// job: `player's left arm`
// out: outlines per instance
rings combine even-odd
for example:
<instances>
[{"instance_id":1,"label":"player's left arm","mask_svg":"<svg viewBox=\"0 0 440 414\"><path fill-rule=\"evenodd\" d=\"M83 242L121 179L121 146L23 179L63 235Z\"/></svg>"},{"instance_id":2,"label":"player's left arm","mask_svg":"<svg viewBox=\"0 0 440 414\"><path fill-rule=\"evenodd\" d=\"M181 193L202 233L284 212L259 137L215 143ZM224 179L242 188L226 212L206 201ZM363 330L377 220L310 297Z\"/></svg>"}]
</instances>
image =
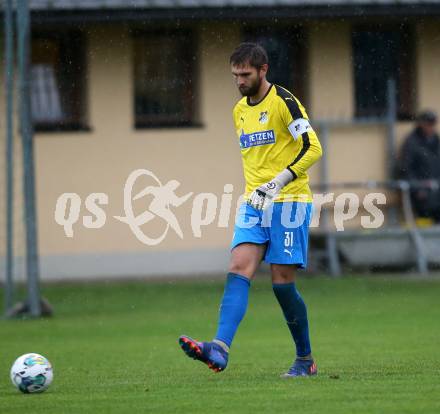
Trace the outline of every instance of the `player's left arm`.
<instances>
[{"instance_id":1,"label":"player's left arm","mask_svg":"<svg viewBox=\"0 0 440 414\"><path fill-rule=\"evenodd\" d=\"M284 101L286 104L281 109L285 124L286 124L294 140L298 141L301 149L297 155L287 167L292 173L295 179L299 176L305 174L310 167L322 157L322 148L316 133L310 124L308 117L304 108L299 101L294 97L295 101Z\"/></svg>"},{"instance_id":2,"label":"player's left arm","mask_svg":"<svg viewBox=\"0 0 440 414\"><path fill-rule=\"evenodd\" d=\"M254 190L250 196L248 204L259 210L263 210L267 208L279 194L282 188L302 175L322 156L322 148L318 138L309 121L308 117L304 108L298 100L293 95L281 98L280 107L280 112L281 118L294 139L299 141L301 150L288 166L279 174L270 181Z\"/></svg>"},{"instance_id":3,"label":"player's left arm","mask_svg":"<svg viewBox=\"0 0 440 414\"><path fill-rule=\"evenodd\" d=\"M264 210L270 205L284 187L291 182L295 180L300 176L305 174L308 169L322 156L322 148L317 135L310 124L306 111L299 101L292 95L281 99L279 111L283 122L294 139L299 141L301 149L297 155L285 169L270 181L254 190L249 198L247 203L259 210Z\"/></svg>"}]
</instances>

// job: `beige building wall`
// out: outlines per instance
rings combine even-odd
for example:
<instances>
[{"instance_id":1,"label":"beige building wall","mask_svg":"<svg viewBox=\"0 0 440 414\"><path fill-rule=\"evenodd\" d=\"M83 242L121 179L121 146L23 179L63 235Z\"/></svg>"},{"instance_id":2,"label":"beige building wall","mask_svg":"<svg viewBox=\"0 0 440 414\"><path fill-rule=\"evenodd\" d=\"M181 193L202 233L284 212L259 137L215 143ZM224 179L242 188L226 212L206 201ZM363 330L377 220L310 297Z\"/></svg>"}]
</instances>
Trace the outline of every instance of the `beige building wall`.
<instances>
[{"instance_id":1,"label":"beige building wall","mask_svg":"<svg viewBox=\"0 0 440 414\"><path fill-rule=\"evenodd\" d=\"M209 29L200 27L204 34L200 36L199 89L200 118L203 127L185 128L171 128L133 129L133 60L130 34L121 26L106 26L95 28L89 34L88 90L90 132L54 134L38 134L36 138L36 160L40 251L43 257L47 256L52 262L69 257L76 257L81 260L92 255L105 266L105 261L123 260L127 257L146 264L145 273L150 273L148 266L155 268L154 259L156 252L197 251L203 256L205 250L217 260L217 249L225 265L225 250L232 235L232 227L220 228L213 224L202 229L202 237L195 237L192 232L191 213L194 197L174 211L183 231L183 240L170 228L165 240L157 246L147 246L138 241L128 226L112 217L124 215L123 194L125 181L131 172L137 169L147 169L154 173L163 184L174 179L182 183L176 192L180 197L188 193L214 193L220 200L225 184L234 184L234 196L238 197L243 187L240 154L232 123L231 110L238 96L227 64L230 52L237 43L239 34L235 29L224 31L221 44L212 38L223 28L210 25ZM83 202L90 193L101 192L108 194L109 204L104 207L107 217L105 225L99 229L86 229L80 221L73 226L74 238L67 238L62 227L54 221L54 212L57 199L64 192L78 193ZM163 220L155 219L143 228L150 237L158 237L166 229ZM137 214L144 212L148 206L148 199L133 204ZM179 260L185 260L184 256L173 255L168 266L178 269ZM138 191L153 182L141 178L133 191ZM83 204L80 217L89 215ZM229 218L232 224L234 210ZM93 269L92 274L100 270Z\"/></svg>"},{"instance_id":2,"label":"beige building wall","mask_svg":"<svg viewBox=\"0 0 440 414\"><path fill-rule=\"evenodd\" d=\"M438 20L431 20L418 24L417 28L418 36L417 50L418 52L417 58L418 62L417 69L417 74L419 97L419 108L431 108L440 114L440 25Z\"/></svg>"},{"instance_id":3,"label":"beige building wall","mask_svg":"<svg viewBox=\"0 0 440 414\"><path fill-rule=\"evenodd\" d=\"M309 61L307 66L310 72L310 111L314 119L340 118L347 119L353 117L353 75L351 61L351 26L350 22L330 21L313 21L307 27L309 35Z\"/></svg>"},{"instance_id":4,"label":"beige building wall","mask_svg":"<svg viewBox=\"0 0 440 414\"><path fill-rule=\"evenodd\" d=\"M39 133L35 139L39 244L42 259L43 277L131 275L220 271L226 269L228 258L228 246L232 236L234 207L231 212L228 227L218 228L218 214L211 225L201 228L201 237L194 236L191 224L191 212L195 194L214 193L219 204L226 184L233 184L233 203L243 190L240 152L232 124L231 109L239 97L228 68L228 55L241 38L238 25L213 24L199 26L199 99L201 127L168 129L133 129L133 54L131 38L125 26L98 26L88 30L88 104L89 132ZM354 101L350 22L319 21L308 24L309 40L309 115L313 119L353 117ZM165 240L157 246L147 246L138 241L128 226L112 217L124 215L123 192L125 182L130 173L137 169L149 169L164 183L174 179L182 183L176 192L179 196L194 192L189 201L174 210L182 229L183 240L170 228ZM330 181L382 180L385 176L386 154L385 128L373 127L340 127L332 129L327 153L330 169ZM419 106L432 108L440 112L439 96L440 74L440 26L434 22L418 26L418 48L417 75ZM54 221L56 200L65 192L78 194L82 201L79 221L73 225L74 237L66 237L63 228ZM89 193L106 193L109 199L108 205L103 206L107 217L105 225L98 229L86 229L82 224L83 215L91 215L83 205ZM151 237L161 235L165 228L161 220L155 219L143 227ZM413 125L407 122L397 124L397 137L402 137ZM135 212L142 213L148 206L148 198L134 203ZM318 182L320 168L319 164L311 169L311 182ZM136 185L134 193L153 183L144 177Z\"/></svg>"}]
</instances>

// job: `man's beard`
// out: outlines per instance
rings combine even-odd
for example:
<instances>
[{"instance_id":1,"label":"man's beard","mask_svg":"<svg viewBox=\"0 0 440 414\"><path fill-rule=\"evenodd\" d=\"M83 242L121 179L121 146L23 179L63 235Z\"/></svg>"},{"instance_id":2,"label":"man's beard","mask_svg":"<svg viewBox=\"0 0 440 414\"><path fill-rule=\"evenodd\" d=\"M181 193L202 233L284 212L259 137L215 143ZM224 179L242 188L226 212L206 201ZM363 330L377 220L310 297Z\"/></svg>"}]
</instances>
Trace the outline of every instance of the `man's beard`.
<instances>
[{"instance_id":1,"label":"man's beard","mask_svg":"<svg viewBox=\"0 0 440 414\"><path fill-rule=\"evenodd\" d=\"M255 96L258 92L260 88L262 82L260 78L257 78L257 79L254 84L248 87L241 89L243 88L239 88L240 94L241 92L242 96Z\"/></svg>"}]
</instances>

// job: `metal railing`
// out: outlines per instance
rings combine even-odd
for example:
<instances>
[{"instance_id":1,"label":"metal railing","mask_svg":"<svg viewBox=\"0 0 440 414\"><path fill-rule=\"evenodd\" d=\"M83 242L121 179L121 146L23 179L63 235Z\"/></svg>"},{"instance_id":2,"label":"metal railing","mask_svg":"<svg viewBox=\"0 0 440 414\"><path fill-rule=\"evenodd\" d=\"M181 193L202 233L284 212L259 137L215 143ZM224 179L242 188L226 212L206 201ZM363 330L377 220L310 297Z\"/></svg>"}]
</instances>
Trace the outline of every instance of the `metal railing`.
<instances>
[{"instance_id":1,"label":"metal railing","mask_svg":"<svg viewBox=\"0 0 440 414\"><path fill-rule=\"evenodd\" d=\"M417 189L421 189L440 190L440 180L414 180L410 181L400 180L391 180L389 181L375 181L353 182L327 183L312 185L313 191L329 192L330 189L339 190L367 189L371 190L380 188L397 191L400 193L401 208L404 226L413 244L416 254L416 264L419 274L426 274L428 271L428 263L426 253L426 249L423 238L417 225L411 198L411 191ZM337 244L338 232L330 229L329 222L329 209L323 209L320 233L324 234L326 255L328 261L330 273L333 277L341 274L341 266L339 257ZM362 229L349 231L352 234L358 231L361 236ZM376 232L380 233L379 228Z\"/></svg>"},{"instance_id":2,"label":"metal railing","mask_svg":"<svg viewBox=\"0 0 440 414\"><path fill-rule=\"evenodd\" d=\"M323 156L320 162L320 184L312 187L315 189L319 187L323 192L328 192L330 184L328 180L330 167L328 157L329 140L330 130L337 127L342 128L357 126L384 126L386 129L386 150L388 154L386 168L388 177L392 177L394 162L396 158L395 141L395 127L397 118L396 105L396 85L395 80L391 79L387 83L387 110L385 116L381 117L356 118L352 119L314 119L313 124L319 131L319 137L323 152ZM341 274L341 269L339 261L337 258L337 247L335 238L330 232L326 238L327 252L329 258L330 274L337 275ZM322 223L324 228L328 228L328 214L324 212ZM341 183L342 186L356 183ZM333 186L339 184L331 184Z\"/></svg>"}]
</instances>

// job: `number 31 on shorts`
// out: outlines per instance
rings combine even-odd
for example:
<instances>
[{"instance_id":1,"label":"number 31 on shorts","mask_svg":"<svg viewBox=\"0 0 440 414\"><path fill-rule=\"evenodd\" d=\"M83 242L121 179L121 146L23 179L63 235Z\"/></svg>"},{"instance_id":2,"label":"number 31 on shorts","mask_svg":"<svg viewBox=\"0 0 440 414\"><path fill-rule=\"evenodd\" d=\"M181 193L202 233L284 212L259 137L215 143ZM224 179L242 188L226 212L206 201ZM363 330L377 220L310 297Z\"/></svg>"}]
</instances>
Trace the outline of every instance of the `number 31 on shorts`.
<instances>
[{"instance_id":1,"label":"number 31 on shorts","mask_svg":"<svg viewBox=\"0 0 440 414\"><path fill-rule=\"evenodd\" d=\"M285 236L284 243L285 247L291 247L293 246L294 238L293 232L289 231L291 232L285 232Z\"/></svg>"}]
</instances>

